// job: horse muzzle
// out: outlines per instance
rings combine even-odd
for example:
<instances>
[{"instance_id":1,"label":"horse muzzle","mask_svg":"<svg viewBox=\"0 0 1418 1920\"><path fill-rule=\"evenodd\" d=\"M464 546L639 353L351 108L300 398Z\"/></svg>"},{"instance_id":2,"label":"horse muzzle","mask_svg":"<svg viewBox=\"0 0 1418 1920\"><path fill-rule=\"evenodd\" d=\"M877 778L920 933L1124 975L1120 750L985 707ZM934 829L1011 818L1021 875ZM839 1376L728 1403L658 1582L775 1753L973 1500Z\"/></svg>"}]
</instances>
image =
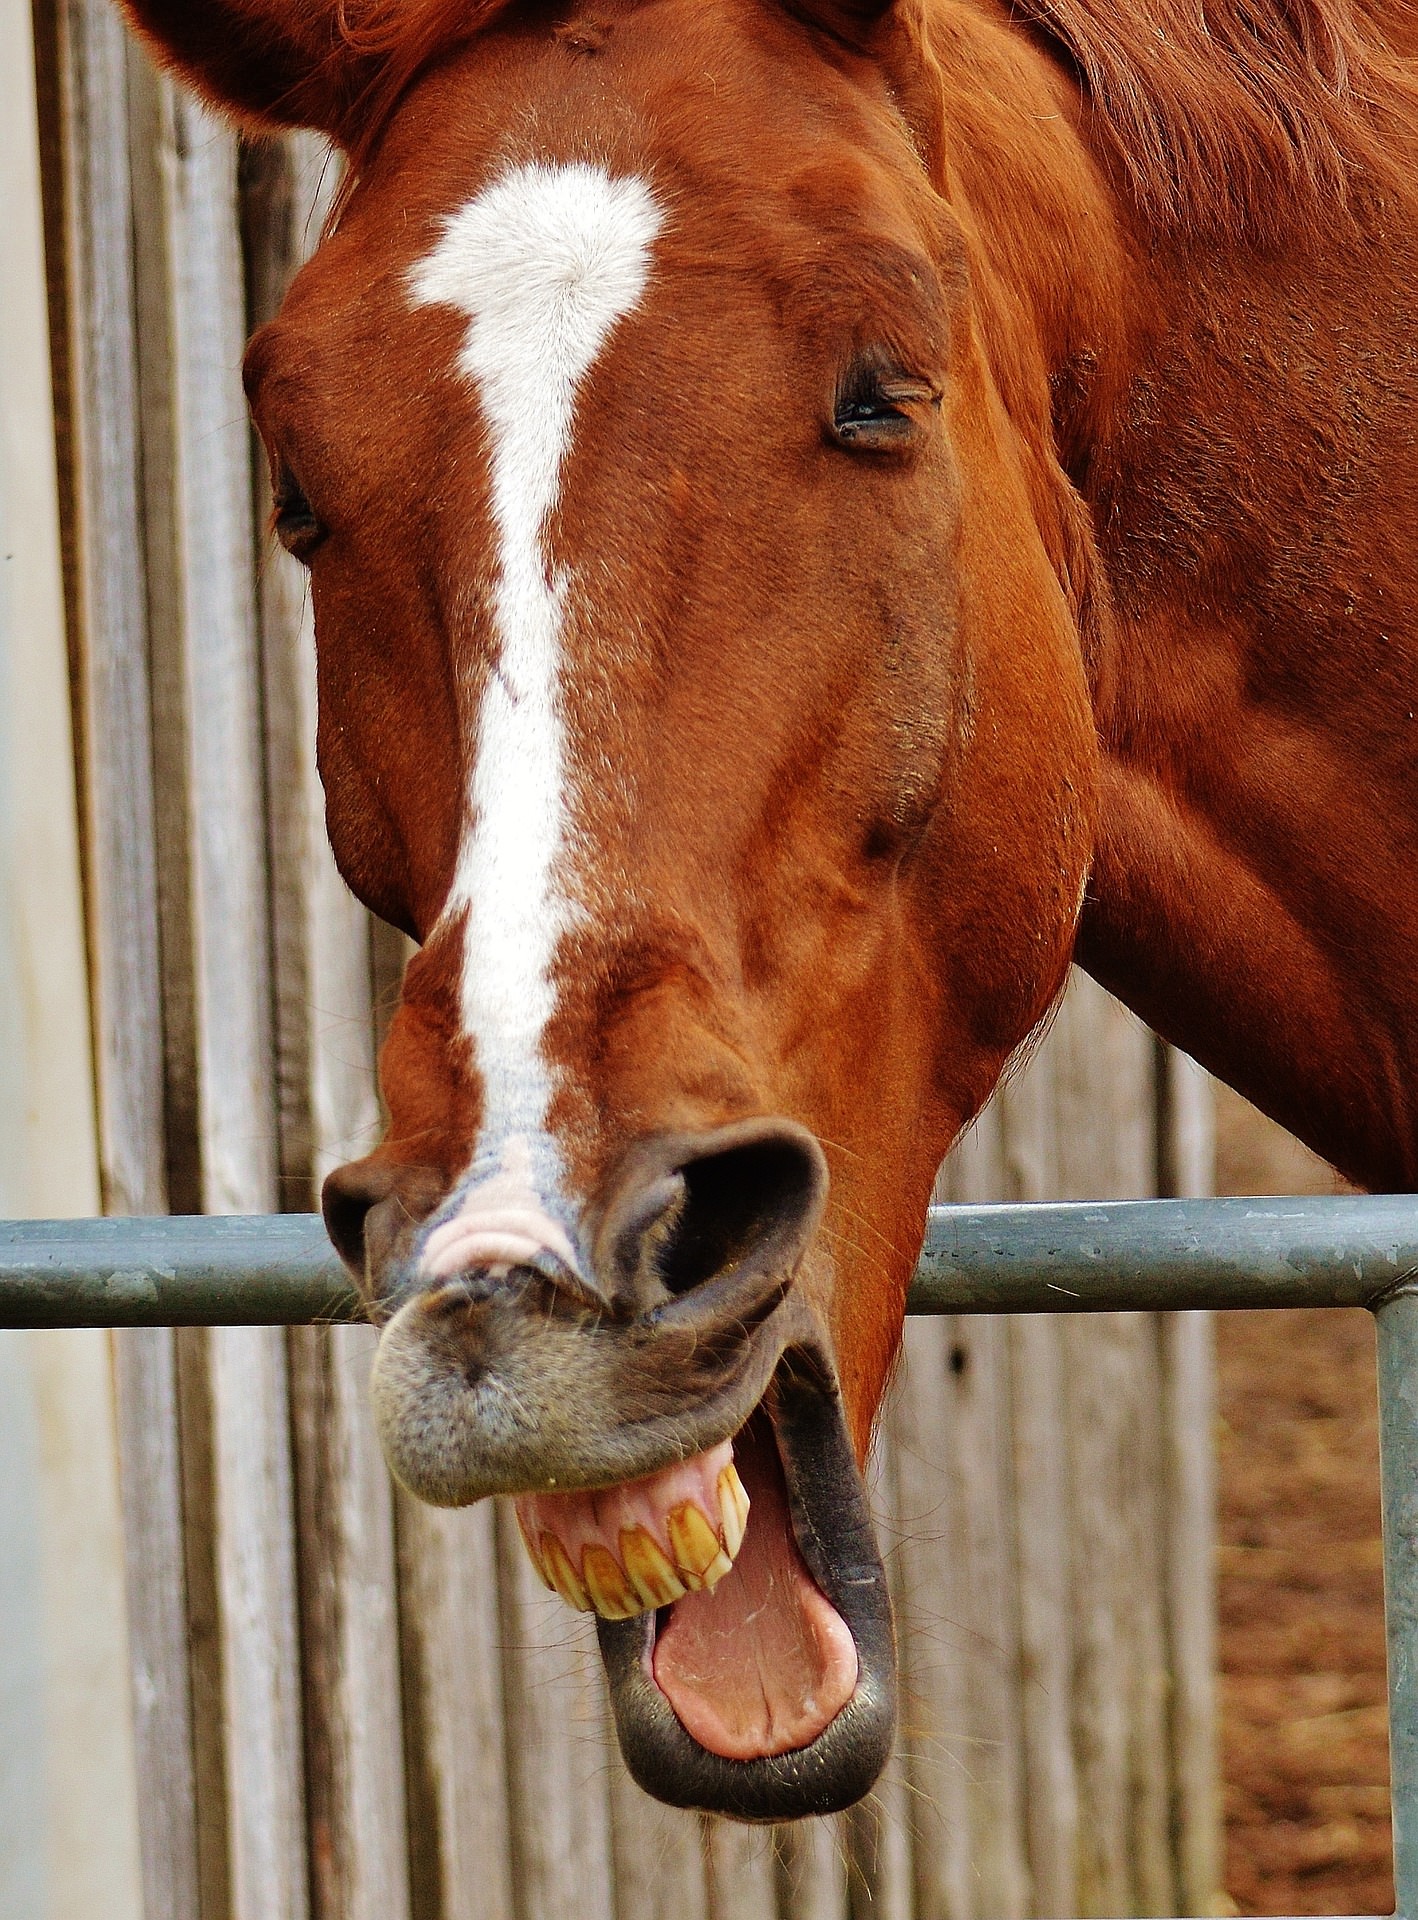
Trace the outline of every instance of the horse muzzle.
<instances>
[{"instance_id":1,"label":"horse muzzle","mask_svg":"<svg viewBox=\"0 0 1418 1920\"><path fill-rule=\"evenodd\" d=\"M826 1169L816 1140L793 1122L752 1119L698 1135L662 1135L634 1147L592 1233L585 1262L513 1167L432 1214L383 1276L375 1312L385 1319L373 1380L375 1416L390 1469L412 1492L438 1505L464 1505L491 1494L512 1495L534 1565L568 1604L595 1612L621 1746L632 1775L657 1798L754 1821L830 1812L861 1797L884 1764L894 1729L894 1647L887 1591L823 1325L796 1280L812 1247L825 1199Z\"/></svg>"}]
</instances>

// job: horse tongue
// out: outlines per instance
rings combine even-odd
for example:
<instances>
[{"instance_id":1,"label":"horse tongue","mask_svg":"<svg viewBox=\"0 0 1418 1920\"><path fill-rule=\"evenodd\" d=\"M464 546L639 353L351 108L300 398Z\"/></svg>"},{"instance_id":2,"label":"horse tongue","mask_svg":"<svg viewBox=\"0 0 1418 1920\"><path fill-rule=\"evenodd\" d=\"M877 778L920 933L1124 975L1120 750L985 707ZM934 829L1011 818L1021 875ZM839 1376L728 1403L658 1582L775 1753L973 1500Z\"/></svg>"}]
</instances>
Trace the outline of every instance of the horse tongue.
<instances>
[{"instance_id":1,"label":"horse tongue","mask_svg":"<svg viewBox=\"0 0 1418 1920\"><path fill-rule=\"evenodd\" d=\"M706 1749L730 1760L746 1760L794 1751L814 1741L852 1696L858 1679L858 1660L850 1629L814 1583L793 1539L782 1472L771 1436L750 1428L736 1443L736 1462L752 1503L746 1533L733 1567L711 1592L692 1593L675 1603L654 1647L652 1674L684 1728Z\"/></svg>"}]
</instances>

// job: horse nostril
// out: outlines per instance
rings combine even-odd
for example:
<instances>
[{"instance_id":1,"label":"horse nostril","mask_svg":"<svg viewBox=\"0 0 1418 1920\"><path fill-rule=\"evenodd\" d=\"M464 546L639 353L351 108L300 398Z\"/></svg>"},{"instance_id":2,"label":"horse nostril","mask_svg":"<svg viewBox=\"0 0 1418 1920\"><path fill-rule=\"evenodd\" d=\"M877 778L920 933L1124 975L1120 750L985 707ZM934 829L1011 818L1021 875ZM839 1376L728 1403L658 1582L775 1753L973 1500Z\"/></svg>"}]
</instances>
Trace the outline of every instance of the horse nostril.
<instances>
[{"instance_id":1,"label":"horse nostril","mask_svg":"<svg viewBox=\"0 0 1418 1920\"><path fill-rule=\"evenodd\" d=\"M619 1278L643 1298L650 1289L681 1295L747 1264L762 1272L790 1270L805 1248L818 1221L826 1194L827 1176L822 1150L807 1130L785 1119L740 1122L700 1136L683 1136L646 1144L614 1210L614 1261Z\"/></svg>"},{"instance_id":2,"label":"horse nostril","mask_svg":"<svg viewBox=\"0 0 1418 1920\"><path fill-rule=\"evenodd\" d=\"M337 1168L326 1177L321 1194L322 1212L331 1241L358 1281L375 1276L400 1243L439 1202L447 1183L435 1170L384 1161L378 1153Z\"/></svg>"},{"instance_id":3,"label":"horse nostril","mask_svg":"<svg viewBox=\"0 0 1418 1920\"><path fill-rule=\"evenodd\" d=\"M337 1251L357 1277L363 1278L366 1267L365 1225L369 1211L390 1192L391 1178L388 1170L372 1166L369 1161L359 1161L337 1168L327 1176L321 1191L321 1206L328 1234Z\"/></svg>"}]
</instances>

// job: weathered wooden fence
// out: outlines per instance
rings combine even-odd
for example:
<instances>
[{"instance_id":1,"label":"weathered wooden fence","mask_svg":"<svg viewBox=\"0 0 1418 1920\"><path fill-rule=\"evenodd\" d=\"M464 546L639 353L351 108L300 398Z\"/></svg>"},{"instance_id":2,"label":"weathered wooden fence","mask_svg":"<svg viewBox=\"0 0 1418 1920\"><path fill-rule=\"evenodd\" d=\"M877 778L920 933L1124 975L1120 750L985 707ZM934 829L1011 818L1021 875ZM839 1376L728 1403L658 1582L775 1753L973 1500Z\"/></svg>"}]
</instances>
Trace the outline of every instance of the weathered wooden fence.
<instances>
[{"instance_id":1,"label":"weathered wooden fence","mask_svg":"<svg viewBox=\"0 0 1418 1920\"><path fill-rule=\"evenodd\" d=\"M901 1749L876 1794L848 1817L769 1835L669 1812L639 1794L616 1759L586 1626L542 1593L502 1513L427 1510L390 1489L364 1407L370 1336L363 1329L195 1329L114 1335L147 1920L787 1920L1008 1920L1029 1914L1205 1913L1217 1881L1211 1697L1210 1374L1204 1315L920 1322L913 1329L876 1460L877 1496L902 1622ZM250 151L152 72L106 0L60 0L37 9L45 201L103 1191L109 1211L255 1211L311 1205L316 1178L375 1136L374 1050L404 955L343 891L325 846L313 756L315 666L302 575L261 536L265 485L245 421L237 374L245 332L273 311L334 184L319 146L301 139ZM945 1170L946 1198L1112 1197L1204 1190L1208 1171L1205 1086L1089 982L1078 981L1048 1037Z\"/></svg>"}]
</instances>

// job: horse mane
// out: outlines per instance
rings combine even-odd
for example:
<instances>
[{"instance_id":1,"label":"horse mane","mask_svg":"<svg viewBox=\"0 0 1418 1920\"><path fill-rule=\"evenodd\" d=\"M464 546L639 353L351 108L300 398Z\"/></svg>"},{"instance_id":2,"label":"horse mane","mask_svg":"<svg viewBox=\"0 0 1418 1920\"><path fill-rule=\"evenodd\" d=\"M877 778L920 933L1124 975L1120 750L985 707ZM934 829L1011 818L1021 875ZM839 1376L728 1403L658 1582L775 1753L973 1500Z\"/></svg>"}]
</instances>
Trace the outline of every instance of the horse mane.
<instances>
[{"instance_id":1,"label":"horse mane","mask_svg":"<svg viewBox=\"0 0 1418 1920\"><path fill-rule=\"evenodd\" d=\"M1418 71L1393 48L1369 0L1007 0L1013 18L1052 44L1071 65L1093 113L1093 129L1112 152L1143 215L1159 230L1280 240L1328 206L1344 208L1362 191L1399 192L1407 175L1418 114ZM347 187L352 185L404 91L423 67L451 46L468 40L510 6L513 0L339 0L336 37L367 77L346 115ZM1418 0L1388 0L1387 17L1397 27L1418 27Z\"/></svg>"},{"instance_id":2,"label":"horse mane","mask_svg":"<svg viewBox=\"0 0 1418 1920\"><path fill-rule=\"evenodd\" d=\"M1418 79L1362 0L1010 0L1012 15L1058 47L1071 64L1093 113L1093 129L1112 151L1143 214L1159 229L1277 241L1328 206L1352 205L1356 192L1398 192L1411 162ZM1412 31L1418 12L1413 0L1392 0L1387 19Z\"/></svg>"},{"instance_id":3,"label":"horse mane","mask_svg":"<svg viewBox=\"0 0 1418 1920\"><path fill-rule=\"evenodd\" d=\"M348 164L336 203L337 211L406 89L424 67L446 50L472 38L510 5L511 0L338 0L334 24L338 46L367 75L346 112L342 143Z\"/></svg>"}]
</instances>

